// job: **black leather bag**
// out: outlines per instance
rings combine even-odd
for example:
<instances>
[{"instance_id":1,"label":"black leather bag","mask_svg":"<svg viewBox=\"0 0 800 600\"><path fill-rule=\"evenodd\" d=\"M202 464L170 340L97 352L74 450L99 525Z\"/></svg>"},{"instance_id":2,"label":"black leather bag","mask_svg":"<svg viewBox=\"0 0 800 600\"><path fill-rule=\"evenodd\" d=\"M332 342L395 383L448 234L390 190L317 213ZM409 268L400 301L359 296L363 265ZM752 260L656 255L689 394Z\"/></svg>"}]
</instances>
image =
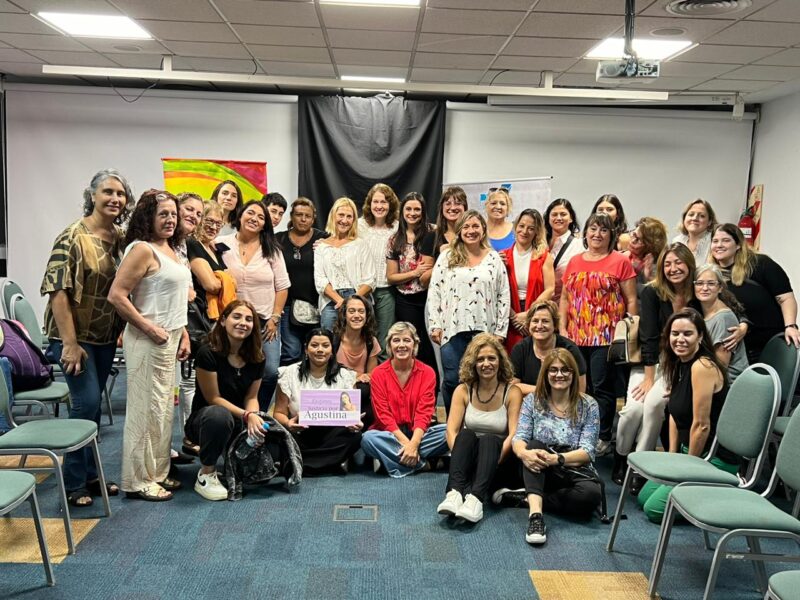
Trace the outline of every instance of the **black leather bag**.
<instances>
[{"instance_id":1,"label":"black leather bag","mask_svg":"<svg viewBox=\"0 0 800 600\"><path fill-rule=\"evenodd\" d=\"M191 354L195 355L198 349L208 341L208 336L214 324L212 320L208 318L204 310L199 306L196 300L189 303L188 307L187 322L187 330L190 340Z\"/></svg>"}]
</instances>

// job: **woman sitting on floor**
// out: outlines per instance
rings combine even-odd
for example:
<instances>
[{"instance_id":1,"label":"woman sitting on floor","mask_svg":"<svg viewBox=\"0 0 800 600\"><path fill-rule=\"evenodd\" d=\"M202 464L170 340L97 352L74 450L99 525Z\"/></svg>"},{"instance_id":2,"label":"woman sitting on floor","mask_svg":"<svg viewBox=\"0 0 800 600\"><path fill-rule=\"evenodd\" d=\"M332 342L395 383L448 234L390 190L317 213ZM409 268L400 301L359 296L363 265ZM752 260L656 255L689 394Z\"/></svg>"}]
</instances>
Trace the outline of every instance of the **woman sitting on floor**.
<instances>
[{"instance_id":1,"label":"woman sitting on floor","mask_svg":"<svg viewBox=\"0 0 800 600\"><path fill-rule=\"evenodd\" d=\"M525 541L531 544L542 544L546 542L546 528L542 513L545 506L550 511L588 518L601 502L601 487L591 466L594 456L599 430L599 408L592 398L580 394L577 377L577 363L570 352L562 348L556 348L543 359L535 394L525 397L513 442L513 450L523 464L523 476L529 507L529 518Z\"/></svg>"},{"instance_id":2,"label":"woman sitting on floor","mask_svg":"<svg viewBox=\"0 0 800 600\"><path fill-rule=\"evenodd\" d=\"M259 415L258 391L260 386L265 364L260 331L260 321L252 304L243 300L235 300L227 305L209 336L209 344L201 346L194 359L196 371L196 385L191 414L185 426L186 438L198 441L201 466L194 488L203 498L214 501L227 499L227 490L219 481L216 465L232 437L246 427L250 436L263 439L263 421Z\"/></svg>"},{"instance_id":3,"label":"woman sitting on floor","mask_svg":"<svg viewBox=\"0 0 800 600\"><path fill-rule=\"evenodd\" d=\"M328 329L314 328L306 335L303 358L300 362L280 368L274 415L275 420L292 433L301 451L306 472L337 470L347 474L348 462L359 448L361 440L362 421L350 426L310 426L299 423L301 390L351 390L355 388L356 376L354 371L343 366L338 362L333 350L334 344L333 335Z\"/></svg>"},{"instance_id":4,"label":"woman sitting on floor","mask_svg":"<svg viewBox=\"0 0 800 600\"><path fill-rule=\"evenodd\" d=\"M439 457L448 451L445 433L446 426L442 424L429 427L435 408L435 392L436 378L433 369L415 358L419 345L419 338L415 328L410 323L401 321L393 325L388 332L386 345L390 358L374 370L371 380L371 398L376 421L363 436L362 447L366 455L374 459L373 465L376 472L383 466L391 477L398 478L429 467L428 459Z\"/></svg>"},{"instance_id":5,"label":"woman sitting on floor","mask_svg":"<svg viewBox=\"0 0 800 600\"><path fill-rule=\"evenodd\" d=\"M381 348L378 340L375 336L377 325L375 318L375 312L371 303L364 297L357 294L345 299L342 305L338 310L334 331L336 342L336 360L342 365L356 372L358 382L369 383L371 374L377 365Z\"/></svg>"},{"instance_id":6,"label":"woman sitting on floor","mask_svg":"<svg viewBox=\"0 0 800 600\"><path fill-rule=\"evenodd\" d=\"M460 378L462 382L455 390L447 425L447 443L451 450L450 472L445 500L436 508L439 514L458 517L477 524L483 517L483 505L499 464L505 461L511 453L511 441L515 432L522 398L519 389L511 383L513 372L508 356L496 336L482 332L469 343L460 367Z\"/></svg>"}]
</instances>

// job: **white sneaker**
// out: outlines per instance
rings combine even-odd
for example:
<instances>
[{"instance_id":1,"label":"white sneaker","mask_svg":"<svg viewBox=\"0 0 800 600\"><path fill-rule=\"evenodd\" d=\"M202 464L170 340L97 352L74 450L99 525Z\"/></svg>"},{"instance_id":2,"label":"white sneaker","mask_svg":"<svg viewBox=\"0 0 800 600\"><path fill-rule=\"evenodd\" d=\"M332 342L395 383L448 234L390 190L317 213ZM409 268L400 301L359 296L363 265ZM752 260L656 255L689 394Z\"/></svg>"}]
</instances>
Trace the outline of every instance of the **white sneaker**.
<instances>
[{"instance_id":1,"label":"white sneaker","mask_svg":"<svg viewBox=\"0 0 800 600\"><path fill-rule=\"evenodd\" d=\"M478 498L471 494L467 494L462 505L457 511L456 516L472 523L477 523L483 518L483 510L482 503Z\"/></svg>"},{"instance_id":2,"label":"white sneaker","mask_svg":"<svg viewBox=\"0 0 800 600\"><path fill-rule=\"evenodd\" d=\"M217 472L206 474L199 472L197 478L194 488L195 491L207 500L215 501L226 500L228 496L228 491L219 481Z\"/></svg>"},{"instance_id":3,"label":"white sneaker","mask_svg":"<svg viewBox=\"0 0 800 600\"><path fill-rule=\"evenodd\" d=\"M461 508L463 503L463 499L460 492L456 490L449 490L447 493L444 501L439 504L437 508L437 512L442 515L455 516Z\"/></svg>"},{"instance_id":4,"label":"white sneaker","mask_svg":"<svg viewBox=\"0 0 800 600\"><path fill-rule=\"evenodd\" d=\"M611 452L611 442L604 440L598 440L596 447L596 456L598 457L606 455Z\"/></svg>"}]
</instances>

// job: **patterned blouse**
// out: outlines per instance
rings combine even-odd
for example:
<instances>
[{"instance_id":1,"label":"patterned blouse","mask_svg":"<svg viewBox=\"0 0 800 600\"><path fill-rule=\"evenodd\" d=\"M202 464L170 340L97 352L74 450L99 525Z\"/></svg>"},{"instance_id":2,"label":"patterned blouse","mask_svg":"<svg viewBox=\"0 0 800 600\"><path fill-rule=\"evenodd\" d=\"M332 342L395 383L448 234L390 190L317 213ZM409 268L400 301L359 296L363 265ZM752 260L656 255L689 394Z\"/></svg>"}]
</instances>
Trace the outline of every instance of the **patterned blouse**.
<instances>
[{"instance_id":1,"label":"patterned blouse","mask_svg":"<svg viewBox=\"0 0 800 600\"><path fill-rule=\"evenodd\" d=\"M447 247L439 256L434 267L428 294L428 332L438 329L442 330L442 346L457 333L471 331L483 331L505 338L509 320L510 296L508 279L506 268L497 252L490 250L480 263L473 267L466 266L450 268L448 264L450 251Z\"/></svg>"},{"instance_id":2,"label":"patterned blouse","mask_svg":"<svg viewBox=\"0 0 800 600\"><path fill-rule=\"evenodd\" d=\"M406 243L400 253L394 251L393 246L395 238L393 235L388 241L386 251L386 260L398 261L398 273L407 273L415 270L421 263L423 258L422 254L416 252L415 248L413 243ZM398 293L405 295L413 294L425 291L426 289L421 283L418 277L402 283L396 286Z\"/></svg>"},{"instance_id":3,"label":"patterned blouse","mask_svg":"<svg viewBox=\"0 0 800 600\"><path fill-rule=\"evenodd\" d=\"M599 409L595 400L588 396L582 396L578 404L578 421L574 423L570 417L559 417L548 409L542 410L537 409L534 399L534 394L529 394L524 398L520 413L518 423L514 439L527 443L535 439L550 447L563 446L586 451L593 462L595 458L595 447L597 443L599 432Z\"/></svg>"},{"instance_id":4,"label":"patterned blouse","mask_svg":"<svg viewBox=\"0 0 800 600\"><path fill-rule=\"evenodd\" d=\"M374 264L363 240L357 238L341 246L336 247L322 241L314 248L314 280L316 289L319 294L319 311L332 301L323 292L329 283L334 290L345 289L352 289L356 290L364 284L375 290L375 277Z\"/></svg>"}]
</instances>

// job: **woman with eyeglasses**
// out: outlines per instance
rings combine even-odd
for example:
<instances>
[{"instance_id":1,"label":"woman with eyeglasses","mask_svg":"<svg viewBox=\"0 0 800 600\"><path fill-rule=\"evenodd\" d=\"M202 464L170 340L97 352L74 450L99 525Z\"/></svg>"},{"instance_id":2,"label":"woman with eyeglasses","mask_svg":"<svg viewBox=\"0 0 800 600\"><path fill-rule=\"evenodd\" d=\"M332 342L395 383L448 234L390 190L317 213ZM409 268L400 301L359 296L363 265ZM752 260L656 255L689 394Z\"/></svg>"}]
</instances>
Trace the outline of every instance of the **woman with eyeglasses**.
<instances>
[{"instance_id":1,"label":"woman with eyeglasses","mask_svg":"<svg viewBox=\"0 0 800 600\"><path fill-rule=\"evenodd\" d=\"M308 198L299 197L291 203L288 230L276 233L276 239L282 250L288 276L291 283L281 319L280 331L281 337L281 365L286 365L300 360L303 353L303 341L308 332L320 323L318 303L319 298L314 281L314 246L321 240L327 238L329 234L314 227L316 220L316 207Z\"/></svg>"},{"instance_id":2,"label":"woman with eyeglasses","mask_svg":"<svg viewBox=\"0 0 800 600\"><path fill-rule=\"evenodd\" d=\"M711 261L720 267L731 291L744 307L750 327L745 338L748 356L751 363L757 362L764 347L772 336L782 334L786 342L800 348L800 334L797 323L798 304L789 279L783 268L767 255L756 252L748 245L741 231L736 225L728 223L718 226L711 239Z\"/></svg>"},{"instance_id":3,"label":"woman with eyeglasses","mask_svg":"<svg viewBox=\"0 0 800 600\"><path fill-rule=\"evenodd\" d=\"M575 211L568 199L561 198L553 201L548 206L544 214L544 221L550 253L554 257L555 285L552 300L557 304L559 303L563 284L563 275L567 265L573 256L580 254L584 250L579 238L580 228Z\"/></svg>"},{"instance_id":4,"label":"woman with eyeglasses","mask_svg":"<svg viewBox=\"0 0 800 600\"><path fill-rule=\"evenodd\" d=\"M211 201L218 203L223 208L223 217L224 225L217 235L230 235L235 233L238 215L244 203L244 199L240 187L233 180L225 180L216 186L211 195Z\"/></svg>"},{"instance_id":5,"label":"woman with eyeglasses","mask_svg":"<svg viewBox=\"0 0 800 600\"><path fill-rule=\"evenodd\" d=\"M656 274L656 262L666 244L667 238L667 232L666 225L658 219L650 217L643 217L637 221L634 229L630 232L629 237L628 250L624 254L629 257L632 266L637 276L637 290L640 294L642 287L653 280Z\"/></svg>"},{"instance_id":6,"label":"woman with eyeglasses","mask_svg":"<svg viewBox=\"0 0 800 600\"><path fill-rule=\"evenodd\" d=\"M623 251L628 249L629 238L627 222L621 202L617 196L613 194L604 194L597 200L592 209L591 214L599 213L607 215L612 221L616 236L617 250Z\"/></svg>"},{"instance_id":7,"label":"woman with eyeglasses","mask_svg":"<svg viewBox=\"0 0 800 600\"><path fill-rule=\"evenodd\" d=\"M673 238L672 242L679 242L685 244L693 253L696 264L701 265L710 260L711 237L717 226L715 214L709 202L702 199L697 199L686 205L681 213L681 221L678 226L679 234Z\"/></svg>"},{"instance_id":8,"label":"woman with eyeglasses","mask_svg":"<svg viewBox=\"0 0 800 600\"><path fill-rule=\"evenodd\" d=\"M513 208L511 196L506 188L492 188L488 195L485 204L489 243L495 251L500 252L513 246L515 241L515 225L508 221L508 217Z\"/></svg>"},{"instance_id":9,"label":"woman with eyeglasses","mask_svg":"<svg viewBox=\"0 0 800 600\"><path fill-rule=\"evenodd\" d=\"M717 357L722 365L727 368L728 381L731 385L735 380L749 365L744 342L739 343L732 352L725 346L725 342L729 335L729 331L738 327L740 323L737 314L743 313L743 308L736 298L727 288L721 270L715 265L706 264L700 267L695 271L694 294L702 309L702 313Z\"/></svg>"},{"instance_id":10,"label":"woman with eyeglasses","mask_svg":"<svg viewBox=\"0 0 800 600\"><path fill-rule=\"evenodd\" d=\"M512 443L513 451L523 464L523 476L529 509L529 516L525 539L530 544L539 545L545 543L547 529L542 515L545 510L588 519L601 502L601 486L591 466L594 459L599 427L599 412L597 403L591 398L580 393L575 359L566 349L556 348L544 358L534 394L526 396L523 402L516 431ZM500 504L504 499L502 493L496 499Z\"/></svg>"}]
</instances>

